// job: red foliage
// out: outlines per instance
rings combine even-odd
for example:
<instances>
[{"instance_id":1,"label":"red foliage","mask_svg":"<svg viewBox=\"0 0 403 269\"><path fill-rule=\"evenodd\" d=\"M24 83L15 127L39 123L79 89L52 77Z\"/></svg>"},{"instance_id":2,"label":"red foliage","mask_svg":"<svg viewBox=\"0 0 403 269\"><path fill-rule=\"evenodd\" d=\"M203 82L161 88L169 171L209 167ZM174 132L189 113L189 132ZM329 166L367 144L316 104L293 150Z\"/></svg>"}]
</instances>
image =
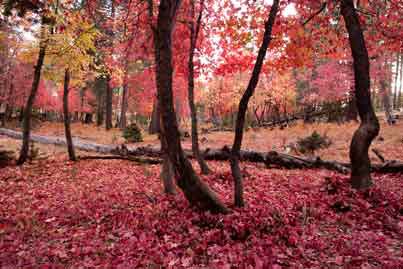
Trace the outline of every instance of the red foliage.
<instances>
[{"instance_id":1,"label":"red foliage","mask_svg":"<svg viewBox=\"0 0 403 269\"><path fill-rule=\"evenodd\" d=\"M329 268L399 268L403 264L402 251L403 221L403 175L387 176L374 175L375 187L368 193L360 193L350 189L347 178L327 171L309 170L300 171L268 170L245 164L245 194L247 207L224 216L198 212L192 209L181 195L170 197L163 195L158 166L133 166L130 162L116 161L84 161L73 163L62 160L54 160L20 167L8 167L1 170L0 181L0 258L3 267L28 268L32 267L53 268L65 267L116 268L162 267L167 268L190 268L196 266L215 268ZM212 168L219 172L203 178L228 202L232 200L232 180L228 167L221 163L211 163Z\"/></svg>"}]
</instances>

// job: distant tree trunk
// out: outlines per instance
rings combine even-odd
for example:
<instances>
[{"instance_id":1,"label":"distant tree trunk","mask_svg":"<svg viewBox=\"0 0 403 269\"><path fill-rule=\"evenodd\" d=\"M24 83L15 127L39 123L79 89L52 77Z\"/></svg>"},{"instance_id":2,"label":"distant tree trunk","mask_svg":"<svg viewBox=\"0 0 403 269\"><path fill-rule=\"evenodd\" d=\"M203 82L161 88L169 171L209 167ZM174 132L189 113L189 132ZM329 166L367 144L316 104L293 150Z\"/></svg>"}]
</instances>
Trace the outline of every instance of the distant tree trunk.
<instances>
[{"instance_id":1,"label":"distant tree trunk","mask_svg":"<svg viewBox=\"0 0 403 269\"><path fill-rule=\"evenodd\" d=\"M110 84L111 84L111 78L109 74L106 79L106 130L110 130L113 126L112 125L112 108L113 94L113 90Z\"/></svg>"},{"instance_id":2,"label":"distant tree trunk","mask_svg":"<svg viewBox=\"0 0 403 269\"><path fill-rule=\"evenodd\" d=\"M174 108L172 86L172 76L173 72L172 61L172 32L175 22L176 13L180 5L181 0L161 0L159 5L157 26L154 30L154 37L156 68L156 79L158 94L158 99L161 112L161 123L162 135L167 142L167 151L172 164L177 183L184 193L190 204L204 210L209 210L216 213L229 211L225 206L209 188L196 174L190 162L185 156L180 143L180 136ZM152 1L148 0L150 5L148 6L152 8Z\"/></svg>"},{"instance_id":3,"label":"distant tree trunk","mask_svg":"<svg viewBox=\"0 0 403 269\"><path fill-rule=\"evenodd\" d=\"M192 150L194 155L197 160L201 170L201 174L209 174L211 171L204 160L200 152L198 138L197 113L196 107L194 101L194 65L193 61L194 57L194 53L196 49L196 45L201 24L202 15L204 7L204 0L201 0L200 6L200 10L199 14L197 18L196 24L192 21L189 26L190 32L190 45L188 63L188 101L190 109L191 115L191 123L192 145ZM191 1L192 19L193 19L195 15L195 1L193 0Z\"/></svg>"},{"instance_id":4,"label":"distant tree trunk","mask_svg":"<svg viewBox=\"0 0 403 269\"><path fill-rule=\"evenodd\" d=\"M401 54L400 57L400 68L399 87L397 99L397 107L399 110L402 106L402 98L403 82L402 77L403 79L403 54Z\"/></svg>"},{"instance_id":5,"label":"distant tree trunk","mask_svg":"<svg viewBox=\"0 0 403 269\"><path fill-rule=\"evenodd\" d=\"M391 106L390 97L390 89L385 79L381 79L380 82L380 86L382 97L382 101L385 113L386 120L388 124L392 124L393 119L392 118Z\"/></svg>"},{"instance_id":6,"label":"distant tree trunk","mask_svg":"<svg viewBox=\"0 0 403 269\"><path fill-rule=\"evenodd\" d=\"M393 109L397 109L398 99L398 89L399 89L397 85L398 81L399 74L400 62L400 57L399 53L397 53L396 62L395 75L394 84L393 101Z\"/></svg>"},{"instance_id":7,"label":"distant tree trunk","mask_svg":"<svg viewBox=\"0 0 403 269\"><path fill-rule=\"evenodd\" d=\"M240 170L239 161L240 156L239 155L242 143L244 123L249 100L253 95L259 80L259 77L267 50L270 44L271 38L272 28L274 24L278 9L279 4L279 0L274 0L270 11L268 20L265 24L265 30L262 43L260 48L258 54L252 74L247 87L240 101L237 115L235 131L235 136L231 152L231 161L230 159L232 173L235 183L235 206L240 207L244 205L242 175Z\"/></svg>"},{"instance_id":8,"label":"distant tree trunk","mask_svg":"<svg viewBox=\"0 0 403 269\"><path fill-rule=\"evenodd\" d=\"M127 79L124 83L123 88L122 98L121 113L119 124L119 127L122 129L126 128L127 123L127 119L126 115L128 107L128 84Z\"/></svg>"},{"instance_id":9,"label":"distant tree trunk","mask_svg":"<svg viewBox=\"0 0 403 269\"><path fill-rule=\"evenodd\" d=\"M158 111L158 101L157 98L154 102L153 107L151 118L149 126L149 134L155 134L160 132L160 117Z\"/></svg>"},{"instance_id":10,"label":"distant tree trunk","mask_svg":"<svg viewBox=\"0 0 403 269\"><path fill-rule=\"evenodd\" d=\"M102 125L104 121L105 107L105 103L104 92L101 91L103 90L98 89L97 92L97 117L96 122L97 126L101 126Z\"/></svg>"},{"instance_id":11,"label":"distant tree trunk","mask_svg":"<svg viewBox=\"0 0 403 269\"><path fill-rule=\"evenodd\" d=\"M34 70L34 75L30 94L27 101L23 115L23 141L21 149L19 158L17 161L17 165L21 165L27 160L29 151L29 146L31 127L32 107L35 101L35 99L38 89L41 75L41 71L45 57L47 44L47 40L45 40L46 32L46 27L42 23L41 28L41 34L39 54L37 60Z\"/></svg>"},{"instance_id":12,"label":"distant tree trunk","mask_svg":"<svg viewBox=\"0 0 403 269\"><path fill-rule=\"evenodd\" d=\"M70 115L68 105L69 86L70 80L70 72L68 68L65 71L64 83L63 100L63 106L64 122L66 141L67 146L68 150L69 158L72 161L76 161L76 158L72 138L70 126Z\"/></svg>"},{"instance_id":13,"label":"distant tree trunk","mask_svg":"<svg viewBox=\"0 0 403 269\"><path fill-rule=\"evenodd\" d=\"M364 38L361 28L358 16L354 7L353 0L342 0L341 5L341 12L343 16L349 36L349 41L353 58L355 85L355 93L358 112L361 120L361 124L354 134L350 146L350 156L352 172L351 175L351 184L353 188L362 189L370 187L372 183L370 172L370 162L368 150L372 141L378 134L380 129L378 120L373 109L371 101L370 88L369 60Z\"/></svg>"},{"instance_id":14,"label":"distant tree trunk","mask_svg":"<svg viewBox=\"0 0 403 269\"><path fill-rule=\"evenodd\" d=\"M91 113L85 113L84 123L86 124L90 124L94 121L92 120L93 114Z\"/></svg>"},{"instance_id":15,"label":"distant tree trunk","mask_svg":"<svg viewBox=\"0 0 403 269\"><path fill-rule=\"evenodd\" d=\"M24 111L25 109L23 105L20 109L18 117L19 122L22 122L24 117Z\"/></svg>"}]
</instances>

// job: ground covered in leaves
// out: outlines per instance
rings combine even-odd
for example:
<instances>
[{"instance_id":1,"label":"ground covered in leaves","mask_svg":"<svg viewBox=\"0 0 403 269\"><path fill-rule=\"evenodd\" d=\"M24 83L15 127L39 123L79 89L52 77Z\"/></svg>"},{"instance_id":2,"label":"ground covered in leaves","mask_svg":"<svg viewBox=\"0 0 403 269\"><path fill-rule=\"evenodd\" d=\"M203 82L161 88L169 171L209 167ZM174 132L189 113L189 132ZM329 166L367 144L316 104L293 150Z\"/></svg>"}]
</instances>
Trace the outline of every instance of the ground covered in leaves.
<instances>
[{"instance_id":1,"label":"ground covered in leaves","mask_svg":"<svg viewBox=\"0 0 403 269\"><path fill-rule=\"evenodd\" d=\"M180 193L173 197L163 196L159 175L159 166L138 166L126 161L82 161L74 163L58 158L51 160L43 160L19 167L11 166L0 169L0 268L211 268L403 268L403 175L374 175L375 185L369 193L359 193L350 189L348 185L348 178L327 171L315 170L271 170L244 163L246 207L242 209L233 209L229 215L213 215L192 209ZM233 184L227 162L212 162L210 167L219 172L203 177L227 204L231 205Z\"/></svg>"}]
</instances>

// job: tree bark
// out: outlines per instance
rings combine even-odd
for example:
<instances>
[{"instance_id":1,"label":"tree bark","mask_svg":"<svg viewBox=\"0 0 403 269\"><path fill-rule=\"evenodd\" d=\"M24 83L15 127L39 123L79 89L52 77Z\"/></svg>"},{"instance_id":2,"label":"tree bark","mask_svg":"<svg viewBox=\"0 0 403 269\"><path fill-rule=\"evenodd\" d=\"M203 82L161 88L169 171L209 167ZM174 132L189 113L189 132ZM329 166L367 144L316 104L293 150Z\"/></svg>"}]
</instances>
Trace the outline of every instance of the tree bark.
<instances>
[{"instance_id":1,"label":"tree bark","mask_svg":"<svg viewBox=\"0 0 403 269\"><path fill-rule=\"evenodd\" d=\"M105 124L106 130L110 130L113 126L112 125L112 108L113 94L113 90L110 84L111 79L109 74L106 79L106 120Z\"/></svg>"},{"instance_id":2,"label":"tree bark","mask_svg":"<svg viewBox=\"0 0 403 269\"><path fill-rule=\"evenodd\" d=\"M161 173L160 176L162 180L164 188L164 193L167 194L176 194L174 180L174 173L172 164L169 158L166 140L161 136L160 138L161 146L161 151L163 163L162 161Z\"/></svg>"},{"instance_id":3,"label":"tree bark","mask_svg":"<svg viewBox=\"0 0 403 269\"><path fill-rule=\"evenodd\" d=\"M229 211L225 205L220 201L216 195L196 174L191 164L184 154L180 142L180 136L174 108L172 88L172 77L173 73L172 58L172 33L175 22L176 14L181 2L180 0L161 0L159 5L157 22L157 26L154 30L154 39L156 66L156 79L159 105L161 113L161 127L162 135L167 142L167 151L172 164L176 180L178 185L191 205L195 206L202 210L208 210L215 213L224 213Z\"/></svg>"},{"instance_id":4,"label":"tree bark","mask_svg":"<svg viewBox=\"0 0 403 269\"><path fill-rule=\"evenodd\" d=\"M278 9L279 4L279 0L274 0L270 11L268 20L265 24L265 30L263 38L263 41L259 50L255 65L248 85L240 101L237 115L235 132L235 136L231 152L231 161L230 159L232 173L235 183L235 196L234 201L236 206L240 207L244 205L242 176L239 165L239 154L241 147L243 135L243 131L245 120L245 116L250 98L252 97L259 80L260 71L261 71L268 47L269 47L271 39L272 28L274 24Z\"/></svg>"},{"instance_id":5,"label":"tree bark","mask_svg":"<svg viewBox=\"0 0 403 269\"><path fill-rule=\"evenodd\" d=\"M42 22L41 29L41 38L39 47L39 53L36 64L34 68L34 75L30 94L27 101L23 115L23 141L21 149L19 158L17 161L17 165L21 165L27 160L29 151L29 146L31 127L32 108L38 91L41 74L41 71L43 64L46 52L47 43L46 36L46 27Z\"/></svg>"},{"instance_id":6,"label":"tree bark","mask_svg":"<svg viewBox=\"0 0 403 269\"><path fill-rule=\"evenodd\" d=\"M349 98L348 105L346 112L346 120L349 121L358 121L358 115L356 103L355 92L353 91L351 91L351 97Z\"/></svg>"},{"instance_id":7,"label":"tree bark","mask_svg":"<svg viewBox=\"0 0 403 269\"><path fill-rule=\"evenodd\" d=\"M351 176L351 184L353 188L362 189L366 189L372 185L372 181L370 173L370 169L371 165L368 153L369 148L372 141L378 134L380 129L378 120L374 112L371 101L370 89L369 58L363 34L357 14L352 0L342 0L341 5L341 12L344 19L349 36L349 41L353 59L355 86L355 94L357 107L361 123L359 127L355 132L352 139L350 147L350 157L352 169Z\"/></svg>"},{"instance_id":8,"label":"tree bark","mask_svg":"<svg viewBox=\"0 0 403 269\"><path fill-rule=\"evenodd\" d=\"M70 161L76 161L76 158L72 138L70 124L70 115L68 105L69 86L70 80L70 72L68 68L65 71L64 83L63 100L63 105L64 123L66 140L69 157Z\"/></svg>"},{"instance_id":9,"label":"tree bark","mask_svg":"<svg viewBox=\"0 0 403 269\"><path fill-rule=\"evenodd\" d=\"M153 107L151 118L149 126L149 134L155 134L160 132L160 116L158 110L158 99L156 98L154 102Z\"/></svg>"},{"instance_id":10,"label":"tree bark","mask_svg":"<svg viewBox=\"0 0 403 269\"><path fill-rule=\"evenodd\" d=\"M194 65L193 60L201 24L202 15L204 7L204 0L201 0L200 6L200 10L199 14L197 18L196 24L192 21L189 26L190 32L190 45L188 63L188 101L190 109L191 119L192 148L193 153L196 158L201 170L201 174L209 174L211 171L206 163L203 158L200 152L198 138L198 133L197 114L196 107L194 101ZM195 1L193 0L191 2L191 6L192 20L195 15Z\"/></svg>"}]
</instances>

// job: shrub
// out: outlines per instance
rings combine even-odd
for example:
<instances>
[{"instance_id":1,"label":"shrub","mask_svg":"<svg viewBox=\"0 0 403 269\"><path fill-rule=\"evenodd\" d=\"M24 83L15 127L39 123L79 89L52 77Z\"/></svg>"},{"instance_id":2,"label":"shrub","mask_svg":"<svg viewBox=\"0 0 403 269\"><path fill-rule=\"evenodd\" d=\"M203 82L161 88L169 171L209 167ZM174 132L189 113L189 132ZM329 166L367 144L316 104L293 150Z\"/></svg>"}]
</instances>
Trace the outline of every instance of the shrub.
<instances>
[{"instance_id":1,"label":"shrub","mask_svg":"<svg viewBox=\"0 0 403 269\"><path fill-rule=\"evenodd\" d=\"M129 125L123 130L123 136L126 140L128 142L132 143L137 142L141 142L143 141L142 137L141 130L135 123L133 123Z\"/></svg>"},{"instance_id":2,"label":"shrub","mask_svg":"<svg viewBox=\"0 0 403 269\"><path fill-rule=\"evenodd\" d=\"M314 131L312 134L304 138L297 139L298 149L302 154L308 154L313 155L316 150L324 148L328 148L331 144L331 140L325 135L323 136L318 133L318 132Z\"/></svg>"}]
</instances>

